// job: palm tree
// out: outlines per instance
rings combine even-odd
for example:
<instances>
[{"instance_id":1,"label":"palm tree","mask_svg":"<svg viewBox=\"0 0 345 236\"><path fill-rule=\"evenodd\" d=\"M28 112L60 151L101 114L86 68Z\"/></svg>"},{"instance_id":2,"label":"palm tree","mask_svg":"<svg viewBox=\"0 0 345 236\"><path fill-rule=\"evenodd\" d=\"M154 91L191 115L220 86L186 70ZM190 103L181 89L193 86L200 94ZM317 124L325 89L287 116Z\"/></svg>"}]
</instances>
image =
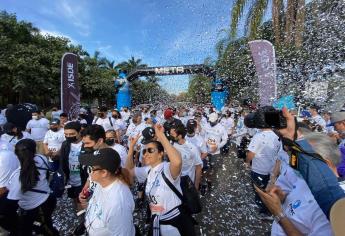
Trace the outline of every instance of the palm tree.
<instances>
[{"instance_id":1,"label":"palm tree","mask_svg":"<svg viewBox=\"0 0 345 236\"><path fill-rule=\"evenodd\" d=\"M284 12L283 0L272 0L272 16L274 37L276 46L280 46L284 38L284 44L291 45L293 42L296 47L300 47L302 44L305 19L305 0L287 0L287 10ZM231 14L232 14L231 29L231 37L235 37L238 27L239 22L243 17L244 9L250 2L250 9L246 21L245 33L248 34L250 39L254 39L258 36L259 28L260 27L266 10L267 10L269 1L267 0L237 0L234 4Z\"/></svg>"},{"instance_id":2,"label":"palm tree","mask_svg":"<svg viewBox=\"0 0 345 236\"><path fill-rule=\"evenodd\" d=\"M128 61L125 61L120 63L115 67L118 69L120 69L124 71L127 71L127 75L136 69L140 68L144 68L147 67L147 64L142 64L142 59L136 59L132 56Z\"/></svg>"}]
</instances>

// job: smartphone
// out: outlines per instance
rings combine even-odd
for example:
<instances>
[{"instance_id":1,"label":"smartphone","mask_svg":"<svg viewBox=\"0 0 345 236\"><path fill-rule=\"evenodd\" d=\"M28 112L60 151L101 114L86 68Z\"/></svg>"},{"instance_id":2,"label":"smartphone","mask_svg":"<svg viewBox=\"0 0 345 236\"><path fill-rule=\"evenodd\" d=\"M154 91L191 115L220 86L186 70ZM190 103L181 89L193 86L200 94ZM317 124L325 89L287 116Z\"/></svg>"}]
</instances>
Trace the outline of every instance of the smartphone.
<instances>
[{"instance_id":1,"label":"smartphone","mask_svg":"<svg viewBox=\"0 0 345 236\"><path fill-rule=\"evenodd\" d=\"M251 177L252 183L257 187L264 192L265 192L265 190L266 186L264 185L262 181L264 180L260 177L253 178L251 175Z\"/></svg>"},{"instance_id":2,"label":"smartphone","mask_svg":"<svg viewBox=\"0 0 345 236\"><path fill-rule=\"evenodd\" d=\"M287 126L287 122L285 117L283 116L282 111L271 111L269 112L265 112L264 117L265 115L265 123L271 128L279 129L286 128Z\"/></svg>"}]
</instances>

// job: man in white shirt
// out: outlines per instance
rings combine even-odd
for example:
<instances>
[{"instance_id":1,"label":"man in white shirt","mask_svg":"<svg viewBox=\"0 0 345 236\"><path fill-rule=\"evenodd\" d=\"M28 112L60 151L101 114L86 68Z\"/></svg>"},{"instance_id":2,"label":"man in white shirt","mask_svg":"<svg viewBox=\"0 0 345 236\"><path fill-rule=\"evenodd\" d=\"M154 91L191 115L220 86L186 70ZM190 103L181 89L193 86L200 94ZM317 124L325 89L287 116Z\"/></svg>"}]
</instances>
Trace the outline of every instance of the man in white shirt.
<instances>
[{"instance_id":1,"label":"man in white shirt","mask_svg":"<svg viewBox=\"0 0 345 236\"><path fill-rule=\"evenodd\" d=\"M123 110L120 112L123 120L126 122L128 122L130 117L130 112L127 107L123 107Z\"/></svg>"},{"instance_id":2,"label":"man in white shirt","mask_svg":"<svg viewBox=\"0 0 345 236\"><path fill-rule=\"evenodd\" d=\"M324 130L326 129L326 122L318 113L318 112L320 108L318 106L314 105L312 106L310 106L309 111L312 117L311 118L312 121L314 122Z\"/></svg>"},{"instance_id":3,"label":"man in white shirt","mask_svg":"<svg viewBox=\"0 0 345 236\"><path fill-rule=\"evenodd\" d=\"M129 145L129 141L131 137L135 137L136 135L141 134L143 130L147 127L149 126L142 122L142 117L140 112L138 112L134 114L132 119L132 123L128 126L126 134L125 134L128 138L128 147Z\"/></svg>"},{"instance_id":4,"label":"man in white shirt","mask_svg":"<svg viewBox=\"0 0 345 236\"><path fill-rule=\"evenodd\" d=\"M202 162L200 153L197 148L193 144L186 141L185 137L187 133L186 129L183 124L178 124L180 125L175 126L170 130L170 134L173 140L175 141L173 145L180 153L182 158L182 176L189 176L195 185L196 189L199 189L200 182L201 178L202 168L203 162Z\"/></svg>"},{"instance_id":5,"label":"man in white shirt","mask_svg":"<svg viewBox=\"0 0 345 236\"><path fill-rule=\"evenodd\" d=\"M9 232L14 233L17 226L16 223L17 214L16 211L18 207L17 201L7 199L8 191L6 187L10 178L12 174L19 166L19 162L16 156L13 151L11 151L8 143L0 141L0 226Z\"/></svg>"},{"instance_id":6,"label":"man in white shirt","mask_svg":"<svg viewBox=\"0 0 345 236\"><path fill-rule=\"evenodd\" d=\"M54 158L58 153L60 149L62 144L65 140L64 129L60 127L60 123L59 119L53 119L50 123L50 129L46 134L44 138L43 145L44 143L44 154L48 157L55 159Z\"/></svg>"},{"instance_id":7,"label":"man in white shirt","mask_svg":"<svg viewBox=\"0 0 345 236\"><path fill-rule=\"evenodd\" d=\"M281 143L277 135L271 129L267 128L268 129L260 129L260 132L256 133L249 144L248 149L246 161L246 165L251 167L251 177L253 181L257 181L261 183L263 187L266 187L270 178L270 174L272 173L278 153L281 147ZM259 197L255 191L255 200L261 209L260 210L260 217L263 219L268 219L269 211L261 201Z\"/></svg>"},{"instance_id":8,"label":"man in white shirt","mask_svg":"<svg viewBox=\"0 0 345 236\"><path fill-rule=\"evenodd\" d=\"M105 107L100 107L96 117L94 119L92 123L93 124L101 125L104 129L106 131L110 130L114 130L116 133L118 139L120 140L121 138L121 133L120 128L117 124L114 118L110 117L107 116L108 109Z\"/></svg>"},{"instance_id":9,"label":"man in white shirt","mask_svg":"<svg viewBox=\"0 0 345 236\"><path fill-rule=\"evenodd\" d=\"M279 177L276 182L267 193L263 192L259 189L257 189L261 198L269 208L271 212L275 217L275 220L272 225L271 234L273 236L300 235L318 235L322 236L327 235L333 235L330 223L316 201L307 184L302 177L286 163L282 163Z\"/></svg>"},{"instance_id":10,"label":"man in white shirt","mask_svg":"<svg viewBox=\"0 0 345 236\"><path fill-rule=\"evenodd\" d=\"M42 116L40 109L36 111L32 112L32 119L27 123L26 130L28 132L31 134L31 138L36 142L37 149L37 153L42 154L44 154L43 140L44 140L45 135L49 128L49 120Z\"/></svg>"}]
</instances>

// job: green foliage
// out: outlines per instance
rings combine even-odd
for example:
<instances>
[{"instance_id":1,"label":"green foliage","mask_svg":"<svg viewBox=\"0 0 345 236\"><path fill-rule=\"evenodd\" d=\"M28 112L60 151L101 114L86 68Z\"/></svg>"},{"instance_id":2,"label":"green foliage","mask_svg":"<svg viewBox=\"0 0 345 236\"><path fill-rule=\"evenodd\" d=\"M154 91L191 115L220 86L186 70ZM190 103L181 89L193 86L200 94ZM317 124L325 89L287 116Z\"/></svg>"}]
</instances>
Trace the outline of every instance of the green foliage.
<instances>
[{"instance_id":1,"label":"green foliage","mask_svg":"<svg viewBox=\"0 0 345 236\"><path fill-rule=\"evenodd\" d=\"M136 80L131 83L132 93L132 101L134 105L149 103L153 103L160 102L166 103L167 99L168 101L170 97L170 95L156 83L155 82L138 79L139 80Z\"/></svg>"},{"instance_id":2,"label":"green foliage","mask_svg":"<svg viewBox=\"0 0 345 236\"><path fill-rule=\"evenodd\" d=\"M92 57L79 45L75 45L71 44L69 39L62 37L55 37L48 35L41 35L38 29L32 26L32 24L24 21L17 21L16 15L2 11L0 14L0 88L2 92L0 95L0 105L4 105L8 103L14 103L31 102L44 107L51 105L53 103L58 104L60 99L60 86L61 58L64 53L69 52L75 53L79 56L78 71L82 102L90 104L96 99L100 103L114 105L115 99L115 94L114 79L118 74L117 69L121 69L130 72L138 68L147 67L147 65L142 63L142 60L131 57L129 60L116 65L114 61L110 61L104 57L97 50ZM135 103L146 103L169 95L158 84L159 78L152 76L145 81L138 80L133 85L133 95Z\"/></svg>"},{"instance_id":3,"label":"green foliage","mask_svg":"<svg viewBox=\"0 0 345 236\"><path fill-rule=\"evenodd\" d=\"M209 103L211 98L211 94L212 80L208 77L206 77L202 75L193 75L195 76L191 76L188 88L188 91L186 96L189 101L196 103L202 104Z\"/></svg>"}]
</instances>

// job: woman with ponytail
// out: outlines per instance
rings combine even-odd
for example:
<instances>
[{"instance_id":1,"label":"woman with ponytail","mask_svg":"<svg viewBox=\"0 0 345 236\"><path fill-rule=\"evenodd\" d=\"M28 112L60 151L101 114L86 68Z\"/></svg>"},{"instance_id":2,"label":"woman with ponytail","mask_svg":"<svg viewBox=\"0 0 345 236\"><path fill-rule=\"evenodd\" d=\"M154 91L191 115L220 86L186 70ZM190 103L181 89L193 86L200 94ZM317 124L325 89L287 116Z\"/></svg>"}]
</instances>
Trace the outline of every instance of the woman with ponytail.
<instances>
[{"instance_id":1,"label":"woman with ponytail","mask_svg":"<svg viewBox=\"0 0 345 236\"><path fill-rule=\"evenodd\" d=\"M47 162L48 164L46 157L36 154L36 144L34 140L30 139L22 139L15 145L15 153L17 156L20 163L20 167L14 171L10 179L8 188L9 190L8 199L14 200L18 200L18 204L20 208L19 212L18 235L31 235L34 228L34 223L35 221L40 223L39 233L46 235L59 235L58 231L53 226L51 217L56 205L56 198L51 195L47 177Z\"/></svg>"},{"instance_id":2,"label":"woman with ponytail","mask_svg":"<svg viewBox=\"0 0 345 236\"><path fill-rule=\"evenodd\" d=\"M89 179L97 183L97 184L90 199L89 198L89 193L84 191L79 194L79 199L83 207L87 208L85 218L85 226L89 236L100 235L135 236L135 230L133 222L134 201L133 196L129 188L130 182L130 176L129 171L121 167L121 160L119 154L114 150L110 148L104 148L93 152L92 156L80 156L80 164L88 167Z\"/></svg>"}]
</instances>

